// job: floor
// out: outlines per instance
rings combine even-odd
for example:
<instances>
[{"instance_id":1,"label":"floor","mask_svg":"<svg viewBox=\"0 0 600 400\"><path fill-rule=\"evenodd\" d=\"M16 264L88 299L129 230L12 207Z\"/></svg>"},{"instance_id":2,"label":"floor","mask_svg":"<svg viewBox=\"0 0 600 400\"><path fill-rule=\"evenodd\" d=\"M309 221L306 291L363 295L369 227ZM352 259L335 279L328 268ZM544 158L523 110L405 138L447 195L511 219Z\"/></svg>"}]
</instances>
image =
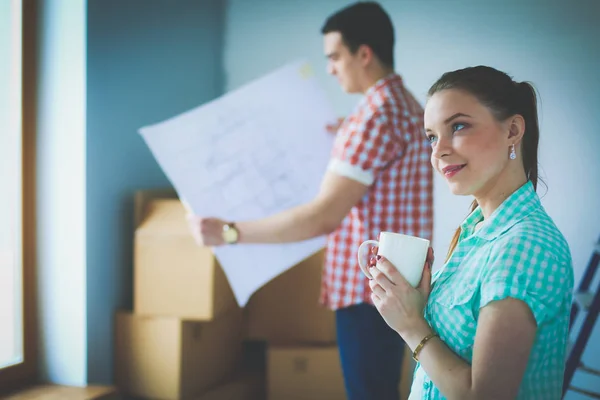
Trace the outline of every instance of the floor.
<instances>
[{"instance_id":1,"label":"floor","mask_svg":"<svg viewBox=\"0 0 600 400\"><path fill-rule=\"evenodd\" d=\"M112 387L98 386L92 386L83 388L51 385L39 385L28 389L22 390L17 393L4 396L0 396L0 400L119 400L120 398Z\"/></svg>"}]
</instances>

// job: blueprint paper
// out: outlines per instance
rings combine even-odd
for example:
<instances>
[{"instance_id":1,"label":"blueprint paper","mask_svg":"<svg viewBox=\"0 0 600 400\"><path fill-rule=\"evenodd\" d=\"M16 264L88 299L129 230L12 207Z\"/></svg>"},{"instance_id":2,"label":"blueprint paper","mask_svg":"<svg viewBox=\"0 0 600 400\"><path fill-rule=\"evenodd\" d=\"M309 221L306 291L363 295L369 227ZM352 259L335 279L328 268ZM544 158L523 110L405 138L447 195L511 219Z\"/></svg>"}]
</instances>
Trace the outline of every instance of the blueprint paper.
<instances>
[{"instance_id":1,"label":"blueprint paper","mask_svg":"<svg viewBox=\"0 0 600 400\"><path fill-rule=\"evenodd\" d=\"M334 137L325 130L326 125L337 120L334 111L312 74L310 65L303 61L296 61L215 100L157 124L141 128L140 133L157 161L181 198L194 214L203 217L217 217L230 221L240 221L265 217L312 200L317 193L329 159ZM325 245L325 237L320 237L301 242L286 244L254 245L241 244L217 247L213 249L227 276L240 306L244 306L255 291L272 279Z\"/></svg>"}]
</instances>

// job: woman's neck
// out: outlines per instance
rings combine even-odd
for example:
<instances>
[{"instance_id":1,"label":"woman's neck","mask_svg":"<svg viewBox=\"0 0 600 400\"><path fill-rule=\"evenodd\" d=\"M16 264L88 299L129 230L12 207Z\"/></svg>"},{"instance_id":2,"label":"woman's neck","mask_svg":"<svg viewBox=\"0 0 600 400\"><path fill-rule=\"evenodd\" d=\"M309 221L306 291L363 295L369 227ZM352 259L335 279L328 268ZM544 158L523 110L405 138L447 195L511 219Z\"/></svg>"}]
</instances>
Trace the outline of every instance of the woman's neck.
<instances>
[{"instance_id":1,"label":"woman's neck","mask_svg":"<svg viewBox=\"0 0 600 400\"><path fill-rule=\"evenodd\" d=\"M475 195L476 200L482 211L484 218L485 219L489 218L493 213L506 199L527 182L527 178L523 169L520 168L516 171L507 171L489 182Z\"/></svg>"}]
</instances>

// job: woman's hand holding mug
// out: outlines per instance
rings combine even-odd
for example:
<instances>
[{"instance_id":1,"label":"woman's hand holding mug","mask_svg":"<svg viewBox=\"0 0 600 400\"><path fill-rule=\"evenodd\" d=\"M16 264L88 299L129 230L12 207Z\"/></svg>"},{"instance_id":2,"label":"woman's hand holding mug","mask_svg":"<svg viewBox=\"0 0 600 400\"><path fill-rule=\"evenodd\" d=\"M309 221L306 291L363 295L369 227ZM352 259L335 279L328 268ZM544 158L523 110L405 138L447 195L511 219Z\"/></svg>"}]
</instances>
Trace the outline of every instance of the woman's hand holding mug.
<instances>
[{"instance_id":1,"label":"woman's hand holding mug","mask_svg":"<svg viewBox=\"0 0 600 400\"><path fill-rule=\"evenodd\" d=\"M359 263L366 276L370 278L370 285L374 304L388 325L402 336L408 335L412 329L420 333L430 329L423 317L423 313L431 288L431 267L433 263L433 249L429 247L429 240L387 232L381 232L379 241L367 241L359 247ZM375 245L371 251L373 256L365 264L363 252L368 243Z\"/></svg>"}]
</instances>

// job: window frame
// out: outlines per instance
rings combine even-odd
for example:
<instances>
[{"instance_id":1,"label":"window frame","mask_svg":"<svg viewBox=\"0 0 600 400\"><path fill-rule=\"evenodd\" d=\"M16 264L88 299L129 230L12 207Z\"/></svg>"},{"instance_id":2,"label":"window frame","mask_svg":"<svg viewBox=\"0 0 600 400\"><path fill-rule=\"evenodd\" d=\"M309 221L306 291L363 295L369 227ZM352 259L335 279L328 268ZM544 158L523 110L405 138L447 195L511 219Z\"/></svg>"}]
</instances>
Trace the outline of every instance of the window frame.
<instances>
[{"instance_id":1,"label":"window frame","mask_svg":"<svg viewBox=\"0 0 600 400\"><path fill-rule=\"evenodd\" d=\"M36 183L35 174L36 166L35 162L36 146L36 97L37 65L36 61L37 43L37 0L21 0L22 58L21 63L22 73L21 78L22 102L21 114L22 144L21 171L22 205L21 210L22 259L23 348L23 362L15 365L0 369L0 393L15 389L33 383L37 381L38 362L37 349L37 297L35 267L36 255L36 204L35 189Z\"/></svg>"}]
</instances>

